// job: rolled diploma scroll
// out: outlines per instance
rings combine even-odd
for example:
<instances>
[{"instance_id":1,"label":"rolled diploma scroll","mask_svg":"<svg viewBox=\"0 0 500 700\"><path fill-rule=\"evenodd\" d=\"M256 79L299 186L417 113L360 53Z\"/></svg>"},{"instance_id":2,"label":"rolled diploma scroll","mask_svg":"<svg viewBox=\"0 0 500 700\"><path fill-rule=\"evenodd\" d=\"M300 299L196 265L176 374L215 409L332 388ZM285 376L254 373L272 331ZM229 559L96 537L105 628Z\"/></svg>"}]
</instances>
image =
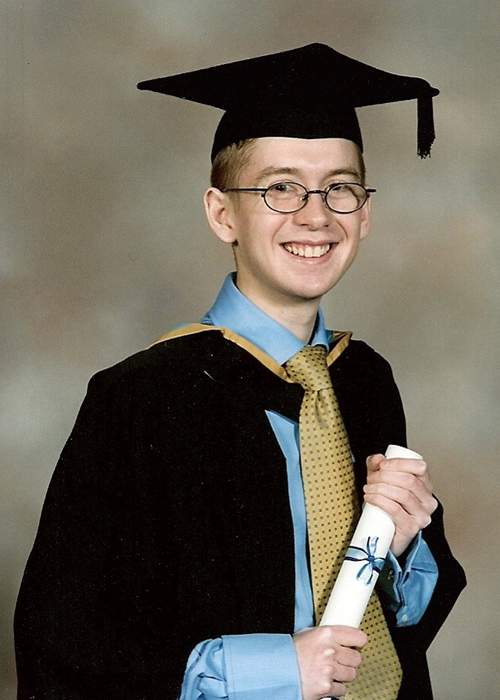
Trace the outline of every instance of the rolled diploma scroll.
<instances>
[{"instance_id":1,"label":"rolled diploma scroll","mask_svg":"<svg viewBox=\"0 0 500 700\"><path fill-rule=\"evenodd\" d=\"M365 503L357 526L346 554L357 561L344 559L319 625L346 625L359 628L370 597L380 572L375 569L381 569L393 538L395 527L391 517L378 507ZM385 456L389 458L423 459L420 455L408 449L389 444Z\"/></svg>"}]
</instances>

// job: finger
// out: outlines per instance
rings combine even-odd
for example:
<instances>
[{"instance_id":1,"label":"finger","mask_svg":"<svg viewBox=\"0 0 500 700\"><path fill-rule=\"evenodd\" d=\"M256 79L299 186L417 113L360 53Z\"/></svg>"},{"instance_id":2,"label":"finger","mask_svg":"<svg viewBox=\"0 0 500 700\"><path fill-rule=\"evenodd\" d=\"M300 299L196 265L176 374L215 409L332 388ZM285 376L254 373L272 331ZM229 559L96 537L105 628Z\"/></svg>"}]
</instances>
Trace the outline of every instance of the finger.
<instances>
[{"instance_id":1,"label":"finger","mask_svg":"<svg viewBox=\"0 0 500 700\"><path fill-rule=\"evenodd\" d=\"M429 474L427 471L423 476L418 476L415 474L410 474L407 472L400 472L390 471L387 469L379 469L378 471L370 472L367 477L367 482L375 484L382 483L393 484L415 492L415 488L420 488L420 484L431 493L432 489Z\"/></svg>"},{"instance_id":2,"label":"finger","mask_svg":"<svg viewBox=\"0 0 500 700\"><path fill-rule=\"evenodd\" d=\"M353 680L356 676L356 669L350 666L345 666L341 664L334 664L333 676L334 680L343 683L347 683Z\"/></svg>"},{"instance_id":3,"label":"finger","mask_svg":"<svg viewBox=\"0 0 500 700\"><path fill-rule=\"evenodd\" d=\"M386 484L378 484L374 485L365 485L363 488L366 496L374 496L383 497L387 500L395 503L409 515L415 517L423 508L421 503L417 497L412 493L399 487Z\"/></svg>"},{"instance_id":4,"label":"finger","mask_svg":"<svg viewBox=\"0 0 500 700\"><path fill-rule=\"evenodd\" d=\"M414 513L408 512L405 507L395 500L384 495L368 493L364 497L366 502L379 507L390 515L398 531L410 534L416 534L418 530L423 529L429 525L431 521L431 517L430 513L426 511L415 497L413 502L415 509Z\"/></svg>"},{"instance_id":5,"label":"finger","mask_svg":"<svg viewBox=\"0 0 500 700\"><path fill-rule=\"evenodd\" d=\"M330 697L337 698L345 696L347 692L346 686L333 680L331 684Z\"/></svg>"},{"instance_id":6,"label":"finger","mask_svg":"<svg viewBox=\"0 0 500 700\"><path fill-rule=\"evenodd\" d=\"M424 476L428 470L427 463L423 460L393 458L389 459L384 458L379 464L379 468L383 470L410 473L420 476Z\"/></svg>"},{"instance_id":7,"label":"finger","mask_svg":"<svg viewBox=\"0 0 500 700\"><path fill-rule=\"evenodd\" d=\"M368 637L362 630L348 626L340 625L325 625L318 628L318 632L321 632L322 642L326 647L330 647L338 651L340 648L347 647L363 648L368 641Z\"/></svg>"},{"instance_id":8,"label":"finger","mask_svg":"<svg viewBox=\"0 0 500 700\"><path fill-rule=\"evenodd\" d=\"M365 493L379 494L384 495L397 501L404 506L408 512L413 513L411 498L404 495L411 494L421 503L425 510L432 514L437 506L437 501L432 494L432 492L420 478L412 474L396 472L377 472L363 488Z\"/></svg>"},{"instance_id":9,"label":"finger","mask_svg":"<svg viewBox=\"0 0 500 700\"><path fill-rule=\"evenodd\" d=\"M424 499L432 495L432 488L428 474L423 477L401 472L395 472L384 470L379 470L369 474L367 480L367 484L380 484L384 483L404 488L412 492L419 498Z\"/></svg>"},{"instance_id":10,"label":"finger","mask_svg":"<svg viewBox=\"0 0 500 700\"><path fill-rule=\"evenodd\" d=\"M335 658L335 662L344 666L348 666L354 668L358 668L362 661L362 656L357 650L345 647L340 647L336 651Z\"/></svg>"}]
</instances>

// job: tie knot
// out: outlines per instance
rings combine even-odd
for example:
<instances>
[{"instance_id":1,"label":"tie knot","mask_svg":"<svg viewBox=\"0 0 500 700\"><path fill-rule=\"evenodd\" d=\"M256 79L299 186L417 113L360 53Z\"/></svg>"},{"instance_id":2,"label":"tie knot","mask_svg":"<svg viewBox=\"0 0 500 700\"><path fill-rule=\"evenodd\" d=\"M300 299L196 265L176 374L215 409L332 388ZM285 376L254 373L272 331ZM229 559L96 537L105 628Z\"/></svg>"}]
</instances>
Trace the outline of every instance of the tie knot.
<instances>
[{"instance_id":1,"label":"tie knot","mask_svg":"<svg viewBox=\"0 0 500 700\"><path fill-rule=\"evenodd\" d=\"M305 390L314 391L319 391L322 389L331 388L331 381L326 360L327 352L325 347L320 345L314 346L306 346L292 357L285 365L287 373L291 379L301 384Z\"/></svg>"}]
</instances>

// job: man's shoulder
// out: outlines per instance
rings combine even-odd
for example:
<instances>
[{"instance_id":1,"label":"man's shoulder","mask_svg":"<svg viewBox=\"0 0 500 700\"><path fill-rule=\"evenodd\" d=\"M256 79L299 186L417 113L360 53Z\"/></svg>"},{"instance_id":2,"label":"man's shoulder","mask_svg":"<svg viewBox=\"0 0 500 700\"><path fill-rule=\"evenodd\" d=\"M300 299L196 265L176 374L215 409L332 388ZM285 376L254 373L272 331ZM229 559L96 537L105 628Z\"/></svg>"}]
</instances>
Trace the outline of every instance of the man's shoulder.
<instances>
[{"instance_id":1,"label":"man's shoulder","mask_svg":"<svg viewBox=\"0 0 500 700\"><path fill-rule=\"evenodd\" d=\"M339 368L349 365L356 369L362 369L372 372L391 372L391 368L389 362L376 350L363 340L351 338L349 344L339 358Z\"/></svg>"},{"instance_id":2,"label":"man's shoulder","mask_svg":"<svg viewBox=\"0 0 500 700\"><path fill-rule=\"evenodd\" d=\"M90 384L102 387L119 385L123 383L148 383L155 384L168 382L175 384L181 381L185 382L191 373L199 370L207 359L213 358L222 339L221 334L207 326L206 332L200 332L184 334L180 333L154 343L150 346L131 355L126 357L115 364L99 371L91 377Z\"/></svg>"},{"instance_id":3,"label":"man's shoulder","mask_svg":"<svg viewBox=\"0 0 500 700\"><path fill-rule=\"evenodd\" d=\"M348 394L362 402L370 403L372 398L386 392L394 394L396 385L391 365L380 353L363 340L351 339L347 347L333 363L330 369L333 385L344 394Z\"/></svg>"}]
</instances>

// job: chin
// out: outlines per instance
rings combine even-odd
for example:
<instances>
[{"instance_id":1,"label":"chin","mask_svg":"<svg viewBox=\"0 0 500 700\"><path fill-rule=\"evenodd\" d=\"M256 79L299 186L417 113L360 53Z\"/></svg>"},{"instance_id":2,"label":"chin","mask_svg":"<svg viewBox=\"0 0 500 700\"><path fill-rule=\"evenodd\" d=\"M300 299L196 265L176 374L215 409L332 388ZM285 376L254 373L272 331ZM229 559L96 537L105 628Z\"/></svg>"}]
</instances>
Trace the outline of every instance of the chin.
<instances>
[{"instance_id":1,"label":"chin","mask_svg":"<svg viewBox=\"0 0 500 700\"><path fill-rule=\"evenodd\" d=\"M335 286L339 280L335 279L327 282L323 281L315 284L304 284L296 287L295 290L300 297L306 300L312 300L320 298L327 294Z\"/></svg>"},{"instance_id":2,"label":"chin","mask_svg":"<svg viewBox=\"0 0 500 700\"><path fill-rule=\"evenodd\" d=\"M327 285L329 286L306 287L298 288L290 290L291 295L298 299L305 301L312 301L319 300L326 294L331 290L334 285Z\"/></svg>"}]
</instances>

